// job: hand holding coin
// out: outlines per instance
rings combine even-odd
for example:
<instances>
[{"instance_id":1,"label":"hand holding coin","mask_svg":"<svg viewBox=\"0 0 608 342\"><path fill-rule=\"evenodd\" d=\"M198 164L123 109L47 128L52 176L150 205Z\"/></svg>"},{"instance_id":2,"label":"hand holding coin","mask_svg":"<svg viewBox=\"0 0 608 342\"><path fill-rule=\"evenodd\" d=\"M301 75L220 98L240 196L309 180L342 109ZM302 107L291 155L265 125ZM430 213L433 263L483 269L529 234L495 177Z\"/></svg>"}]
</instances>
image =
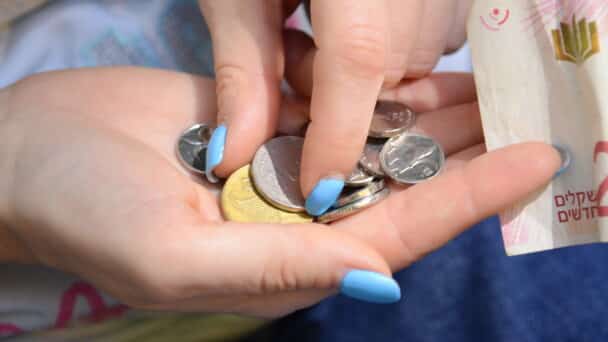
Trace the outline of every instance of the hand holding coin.
<instances>
[{"instance_id":1,"label":"hand holding coin","mask_svg":"<svg viewBox=\"0 0 608 342\"><path fill-rule=\"evenodd\" d=\"M378 303L397 302L402 294L390 274L407 266L425 254L443 245L470 225L531 194L549 181L560 165L559 154L543 143L529 143L485 153L472 89L462 92L463 84L472 87L471 75L441 75L403 86L397 101L413 104L414 110L424 113L417 118L416 132L435 138L447 154L445 172L429 181L409 187L392 188L390 196L370 208L329 225L314 223L267 224L230 222L222 216L214 187L188 172L176 156L175 144L183 130L196 124L211 122L216 112L214 81L183 74L135 68L105 68L39 74L0 92L0 222L6 225L38 263L70 272L86 279L124 303L137 308L178 311L233 312L273 318L313 304L337 292L357 299ZM230 196L246 203L258 200L252 193L243 169ZM406 98L415 92L417 101Z\"/></svg>"},{"instance_id":2,"label":"hand holding coin","mask_svg":"<svg viewBox=\"0 0 608 342\"><path fill-rule=\"evenodd\" d=\"M382 0L366 1L324 0L234 1L200 0L201 8L212 37L216 78L218 82L218 99L217 128L210 142L206 174L211 181L225 177L249 163L260 146L275 136L277 123L280 119L280 81L286 78L299 95L311 98L310 122L303 146L300 175L300 191L305 199L304 207L311 216L320 216L331 208L357 162L366 139L375 103L380 90L394 88L404 79L417 79L431 72L442 54L460 47L465 42L465 21L472 0ZM285 19L303 2L308 10L315 39L300 31L284 29ZM386 117L394 122L409 120L407 113L399 117ZM404 114L394 110L392 114Z\"/></svg>"}]
</instances>

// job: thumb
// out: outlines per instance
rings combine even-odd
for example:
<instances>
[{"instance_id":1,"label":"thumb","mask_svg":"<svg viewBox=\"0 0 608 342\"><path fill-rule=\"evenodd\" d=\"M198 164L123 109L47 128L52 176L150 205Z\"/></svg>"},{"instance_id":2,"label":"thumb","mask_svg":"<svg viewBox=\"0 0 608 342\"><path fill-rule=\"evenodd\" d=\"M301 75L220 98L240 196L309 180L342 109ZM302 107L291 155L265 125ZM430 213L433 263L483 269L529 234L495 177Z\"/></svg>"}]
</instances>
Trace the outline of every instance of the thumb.
<instances>
[{"instance_id":1,"label":"thumb","mask_svg":"<svg viewBox=\"0 0 608 342\"><path fill-rule=\"evenodd\" d=\"M280 96L280 84L283 74L283 63L281 33L283 16L282 7L273 2L261 1L201 1L201 8L209 26L212 39L217 87L218 107L217 127L223 126L212 139L216 147L208 150L207 171L223 177L250 161L255 152L260 145L274 135L276 129Z\"/></svg>"},{"instance_id":2,"label":"thumb","mask_svg":"<svg viewBox=\"0 0 608 342\"><path fill-rule=\"evenodd\" d=\"M233 295L264 296L304 290L338 290L345 295L368 302L381 303L390 303L398 301L401 296L399 285L390 277L391 272L387 263L376 250L360 240L340 231L314 224L276 225L254 225L229 222L213 228L201 230L198 238L205 247L203 252L199 247L194 251L197 255L195 264L202 268L203 272L195 272L202 277L195 282L204 285L207 289L225 291L230 288ZM200 246L195 239L192 246Z\"/></svg>"}]
</instances>

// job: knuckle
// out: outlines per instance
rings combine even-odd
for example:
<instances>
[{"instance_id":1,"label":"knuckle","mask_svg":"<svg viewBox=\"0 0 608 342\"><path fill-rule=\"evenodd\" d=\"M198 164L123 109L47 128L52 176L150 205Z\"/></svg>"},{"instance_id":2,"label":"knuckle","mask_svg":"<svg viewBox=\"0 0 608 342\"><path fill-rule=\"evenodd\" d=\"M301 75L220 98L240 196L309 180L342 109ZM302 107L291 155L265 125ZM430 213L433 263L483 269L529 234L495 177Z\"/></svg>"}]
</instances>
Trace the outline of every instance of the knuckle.
<instances>
[{"instance_id":1,"label":"knuckle","mask_svg":"<svg viewBox=\"0 0 608 342\"><path fill-rule=\"evenodd\" d=\"M216 76L216 88L217 92L220 97L225 94L229 95L246 82L247 72L245 68L237 64L229 63L225 63L217 65L215 70Z\"/></svg>"},{"instance_id":2,"label":"knuckle","mask_svg":"<svg viewBox=\"0 0 608 342\"><path fill-rule=\"evenodd\" d=\"M376 77L384 73L386 63L387 43L384 32L379 28L368 25L350 26L343 34L338 35L339 40L336 45L336 49L335 54L338 59L340 64L350 72L361 77L371 78Z\"/></svg>"},{"instance_id":3,"label":"knuckle","mask_svg":"<svg viewBox=\"0 0 608 342\"><path fill-rule=\"evenodd\" d=\"M311 272L311 269L317 266L311 265L312 261L307 261L300 258L304 251L311 251L319 247L311 236L305 233L298 233L295 226L293 230L287 229L283 235L281 243L282 249L273 257L268 259L264 265L259 281L261 293L266 294L272 294L310 289L326 289L334 286L334 278L330 272ZM297 247L292 244L294 240L287 237L292 234L297 234ZM282 257L275 257L279 255Z\"/></svg>"},{"instance_id":4,"label":"knuckle","mask_svg":"<svg viewBox=\"0 0 608 342\"><path fill-rule=\"evenodd\" d=\"M406 234L404 234L403 225L404 227L404 221L400 213L407 212L408 205L407 201L401 200L389 199L386 207L386 217L388 217L388 226L386 230L391 232L395 238L394 240L397 241L401 254L405 264L409 265L423 256L423 253L410 241L410 237Z\"/></svg>"},{"instance_id":5,"label":"knuckle","mask_svg":"<svg viewBox=\"0 0 608 342\"><path fill-rule=\"evenodd\" d=\"M258 283L262 294L273 294L301 289L304 286L303 281L299 275L299 266L301 266L301 261L295 255L299 254L293 251L292 240L289 236L293 233L290 229L286 229L283 233L277 236L277 246L281 246L273 256L266 259L260 274ZM300 240L299 244L305 244L305 241Z\"/></svg>"},{"instance_id":6,"label":"knuckle","mask_svg":"<svg viewBox=\"0 0 608 342\"><path fill-rule=\"evenodd\" d=\"M298 288L298 281L292 268L290 268L290 262L283 258L270 258L265 263L258 282L260 290L262 294L274 294L294 290Z\"/></svg>"}]
</instances>

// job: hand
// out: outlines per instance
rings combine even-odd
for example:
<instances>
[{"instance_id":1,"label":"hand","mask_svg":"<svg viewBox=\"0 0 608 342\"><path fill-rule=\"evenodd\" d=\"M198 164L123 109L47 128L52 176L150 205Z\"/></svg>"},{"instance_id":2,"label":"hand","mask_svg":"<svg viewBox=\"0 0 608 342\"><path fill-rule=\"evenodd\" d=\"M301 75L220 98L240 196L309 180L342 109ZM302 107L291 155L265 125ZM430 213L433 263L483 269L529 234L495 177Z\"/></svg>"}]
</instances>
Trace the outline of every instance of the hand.
<instances>
[{"instance_id":1,"label":"hand","mask_svg":"<svg viewBox=\"0 0 608 342\"><path fill-rule=\"evenodd\" d=\"M436 75L404 86L383 96L410 102L421 114L416 129L437 138L449 155L446 173L425 183L407 188L394 188L391 197L365 211L327 227L316 224L289 225L241 224L223 221L216 197L208 187L186 173L176 160L174 146L181 131L193 123L211 121L216 111L213 81L182 74L141 69L119 68L115 69L89 69L36 75L0 92L0 123L0 217L41 263L82 276L125 303L138 308L189 311L232 312L274 317L308 306L337 291L365 300L386 302L398 299L399 289L389 275L400 269L440 246L472 224L531 194L549 181L560 165L559 156L550 146L539 143L521 144L485 154L471 76L454 74Z\"/></svg>"},{"instance_id":2,"label":"hand","mask_svg":"<svg viewBox=\"0 0 608 342\"><path fill-rule=\"evenodd\" d=\"M301 41L302 63L310 67L296 68L289 77L296 89L311 96L311 122L306 136L301 167L301 185L309 213L317 215L329 207L338 189L325 199L317 196L326 189L316 187L320 180L332 176L346 176L351 172L361 153L367 134L374 106L381 88L394 88L403 78L418 78L429 73L443 53L458 47L465 41L465 20L471 0L397 0L335 1L311 0L311 17L316 43L302 33L283 32L283 20L299 5L297 0L220 1L199 0L213 39L219 106L218 123L228 128L219 130L216 139L224 149L219 148L209 161L208 169L221 176L226 176L239 167L248 163L259 146L275 134L279 101L279 86L284 74L284 38L288 54L294 47L294 39ZM311 78L310 87L301 86L300 78Z\"/></svg>"}]
</instances>

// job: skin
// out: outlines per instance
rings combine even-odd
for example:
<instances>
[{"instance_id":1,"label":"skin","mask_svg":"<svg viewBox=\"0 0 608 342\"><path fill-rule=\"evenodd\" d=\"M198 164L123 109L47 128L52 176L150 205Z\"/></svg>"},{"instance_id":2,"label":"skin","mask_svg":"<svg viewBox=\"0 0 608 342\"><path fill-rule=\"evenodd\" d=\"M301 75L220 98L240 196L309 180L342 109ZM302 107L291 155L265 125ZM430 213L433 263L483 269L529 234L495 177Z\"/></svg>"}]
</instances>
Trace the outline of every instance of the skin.
<instances>
[{"instance_id":1,"label":"skin","mask_svg":"<svg viewBox=\"0 0 608 342\"><path fill-rule=\"evenodd\" d=\"M375 103L381 90L395 88L403 79L420 78L430 73L442 54L459 48L465 40L465 22L471 0L367 0L359 1L337 0L310 0L312 26L314 33L314 41L302 33L297 45L289 39L293 34L283 31L283 21L300 3L296 0L224 0L199 0L213 40L218 102L218 124L225 124L228 128L223 160L216 170L216 174L225 177L238 168L248 163L259 146L275 134L279 117L280 82L288 71L285 53L298 46L308 66L293 71L309 79L309 85L304 87L297 80L291 84L299 93L311 97L311 121L306 134L301 166L301 185L303 194L307 196L320 179L329 176L348 175L355 165L363 148Z\"/></svg>"},{"instance_id":2,"label":"skin","mask_svg":"<svg viewBox=\"0 0 608 342\"><path fill-rule=\"evenodd\" d=\"M8 250L0 249L0 260L39 263L79 275L130 306L144 309L238 313L273 318L315 303L335 293L343 276L351 269L363 269L390 275L446 243L472 224L499 211L545 186L561 164L556 150L542 143L527 143L485 153L471 75L459 74L440 74L405 85L382 96L411 102L422 114L415 130L434 136L448 152L447 170L440 176L417 186L394 188L390 197L376 206L327 227L316 224L293 225L241 224L224 221L211 187L186 173L176 160L174 143L182 130L194 123L210 121L217 112L213 80L164 71L132 68L88 69L35 75L0 92L0 220L0 245L12 245Z\"/></svg>"}]
</instances>

